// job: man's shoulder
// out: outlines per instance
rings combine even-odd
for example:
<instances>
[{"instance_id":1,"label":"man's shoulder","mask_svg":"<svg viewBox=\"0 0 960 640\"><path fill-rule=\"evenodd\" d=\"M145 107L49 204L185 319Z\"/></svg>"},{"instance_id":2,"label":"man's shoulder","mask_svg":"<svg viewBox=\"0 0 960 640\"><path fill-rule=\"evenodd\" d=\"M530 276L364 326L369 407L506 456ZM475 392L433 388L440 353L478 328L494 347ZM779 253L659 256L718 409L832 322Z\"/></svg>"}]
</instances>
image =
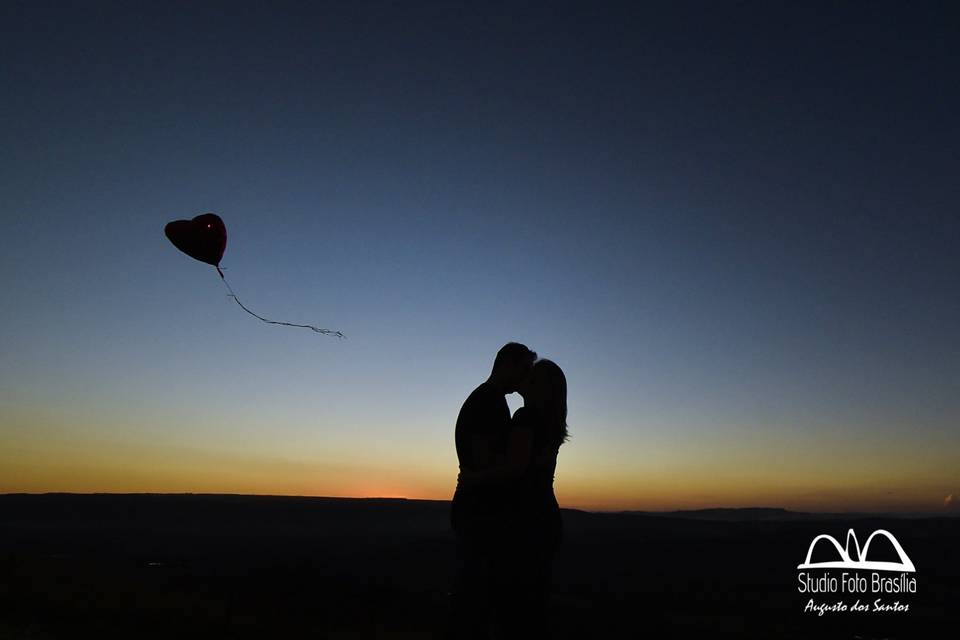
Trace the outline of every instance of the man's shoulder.
<instances>
[{"instance_id":1,"label":"man's shoulder","mask_svg":"<svg viewBox=\"0 0 960 640\"><path fill-rule=\"evenodd\" d=\"M501 403L506 403L505 398L493 386L486 382L477 386L468 396L461 407L460 414L461 418L467 415L473 415L487 412L496 407Z\"/></svg>"},{"instance_id":2,"label":"man's shoulder","mask_svg":"<svg viewBox=\"0 0 960 640\"><path fill-rule=\"evenodd\" d=\"M464 403L464 406L471 404L497 402L499 398L503 398L490 383L485 381L476 387L468 396Z\"/></svg>"}]
</instances>

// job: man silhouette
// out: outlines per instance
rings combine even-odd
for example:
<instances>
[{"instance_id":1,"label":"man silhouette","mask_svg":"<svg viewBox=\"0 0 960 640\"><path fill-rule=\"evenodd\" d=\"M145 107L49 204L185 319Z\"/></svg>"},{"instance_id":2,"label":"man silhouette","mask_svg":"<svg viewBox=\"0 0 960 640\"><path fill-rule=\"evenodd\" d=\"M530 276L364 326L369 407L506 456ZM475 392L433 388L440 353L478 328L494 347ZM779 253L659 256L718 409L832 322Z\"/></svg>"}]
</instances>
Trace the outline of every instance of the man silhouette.
<instances>
[{"instance_id":1,"label":"man silhouette","mask_svg":"<svg viewBox=\"0 0 960 640\"><path fill-rule=\"evenodd\" d=\"M491 560L495 557L498 534L497 517L502 506L501 489L484 486L463 486L459 481L451 505L451 522L457 539L458 559L454 586L451 630L454 638L487 638L490 621L490 576ZM537 354L522 344L510 342L498 350L490 376L472 392L463 404L456 423L455 436L456 449L461 471L478 471L489 467L496 456L505 454L510 428L511 415L504 395L515 392L529 373Z\"/></svg>"}]
</instances>

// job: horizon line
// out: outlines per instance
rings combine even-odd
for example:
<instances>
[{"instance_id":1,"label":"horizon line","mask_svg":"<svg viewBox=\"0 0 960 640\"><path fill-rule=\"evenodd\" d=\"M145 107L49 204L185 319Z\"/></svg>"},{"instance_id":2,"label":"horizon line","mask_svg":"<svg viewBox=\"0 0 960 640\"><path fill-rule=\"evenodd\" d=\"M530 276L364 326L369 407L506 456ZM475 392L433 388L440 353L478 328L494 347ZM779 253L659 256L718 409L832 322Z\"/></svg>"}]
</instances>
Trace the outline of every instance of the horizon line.
<instances>
[{"instance_id":1,"label":"horizon line","mask_svg":"<svg viewBox=\"0 0 960 640\"><path fill-rule=\"evenodd\" d=\"M901 517L908 516L951 517L960 516L960 513L946 511L865 511L861 510L835 511L799 511L782 507L760 506L737 507L721 506L651 510L632 508L620 509L572 507L560 506L561 509L602 514L647 514L651 515L707 512L712 511L730 511L735 512L758 511L778 511L789 515L842 516L876 516ZM129 492L94 491L89 492L67 491L12 491L0 492L0 496L28 495L32 496L53 495L73 495L82 496L103 495L124 496L149 495L180 496L222 496L276 498L306 498L336 500L386 500L420 502L449 502L453 499L421 498L412 498L405 496L335 496L321 495L257 493L241 493L145 491Z\"/></svg>"}]
</instances>

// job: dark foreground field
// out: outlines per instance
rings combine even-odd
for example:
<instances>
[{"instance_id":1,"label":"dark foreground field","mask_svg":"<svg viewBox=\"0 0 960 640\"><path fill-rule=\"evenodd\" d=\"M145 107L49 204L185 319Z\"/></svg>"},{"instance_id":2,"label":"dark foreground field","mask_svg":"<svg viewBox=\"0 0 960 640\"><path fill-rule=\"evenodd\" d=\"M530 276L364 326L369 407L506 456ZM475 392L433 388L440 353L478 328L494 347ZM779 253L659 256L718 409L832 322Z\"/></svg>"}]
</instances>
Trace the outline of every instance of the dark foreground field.
<instances>
[{"instance_id":1,"label":"dark foreground field","mask_svg":"<svg viewBox=\"0 0 960 640\"><path fill-rule=\"evenodd\" d=\"M440 638L446 618L454 550L446 502L211 495L0 495L0 638ZM759 511L658 515L590 513L564 510L566 538L557 562L550 608L555 638L956 638L960 600L960 519L811 516ZM916 566L917 594L884 597L910 604L907 612L828 613L822 616L801 611L810 597L797 592L797 569L814 535L827 532L842 542L850 526L862 541L878 527L893 532Z\"/></svg>"}]
</instances>

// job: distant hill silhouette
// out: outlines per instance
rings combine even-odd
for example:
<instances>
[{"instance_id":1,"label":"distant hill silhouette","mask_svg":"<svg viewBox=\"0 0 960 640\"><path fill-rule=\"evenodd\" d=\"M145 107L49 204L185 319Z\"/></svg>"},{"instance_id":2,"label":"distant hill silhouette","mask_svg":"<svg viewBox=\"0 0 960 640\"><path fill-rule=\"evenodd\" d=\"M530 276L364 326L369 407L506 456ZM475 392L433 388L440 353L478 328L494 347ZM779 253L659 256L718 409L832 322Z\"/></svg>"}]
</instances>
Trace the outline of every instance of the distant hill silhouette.
<instances>
[{"instance_id":1,"label":"distant hill silhouette","mask_svg":"<svg viewBox=\"0 0 960 640\"><path fill-rule=\"evenodd\" d=\"M640 514L644 515L707 520L727 520L731 521L744 520L788 520L808 518L817 514L790 511L782 508L754 507L746 508L710 508L691 510L679 510L663 512L631 511L624 513Z\"/></svg>"},{"instance_id":2,"label":"distant hill silhouette","mask_svg":"<svg viewBox=\"0 0 960 640\"><path fill-rule=\"evenodd\" d=\"M617 512L617 513L655 517L665 517L698 520L727 521L760 521L764 520L777 521L812 520L842 520L876 518L896 518L900 519L942 517L950 517L951 514L941 513L899 513L877 512L804 512L792 511L782 508L760 507L748 507L744 508L710 508L690 510L679 510L659 512L634 510Z\"/></svg>"}]
</instances>

